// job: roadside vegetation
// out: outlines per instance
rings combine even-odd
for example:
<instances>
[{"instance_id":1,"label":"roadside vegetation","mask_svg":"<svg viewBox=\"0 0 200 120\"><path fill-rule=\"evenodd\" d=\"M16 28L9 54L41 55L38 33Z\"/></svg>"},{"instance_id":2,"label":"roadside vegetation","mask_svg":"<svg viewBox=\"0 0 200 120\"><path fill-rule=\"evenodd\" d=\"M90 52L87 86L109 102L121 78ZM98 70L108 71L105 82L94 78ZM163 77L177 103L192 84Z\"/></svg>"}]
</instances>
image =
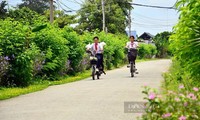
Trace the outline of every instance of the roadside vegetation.
<instances>
[{"instance_id":1,"label":"roadside vegetation","mask_svg":"<svg viewBox=\"0 0 200 120\"><path fill-rule=\"evenodd\" d=\"M143 93L145 93L147 102L145 111L147 112L140 118L143 120L200 120L200 109L199 105L200 97L199 91L200 87L200 32L200 18L199 14L200 10L200 0L178 0L176 6L179 11L180 15L178 24L175 26L169 41L170 45L169 44L169 49L172 53L173 56L172 60L173 62L169 72L164 74L165 80L163 84L163 94L159 94L154 90L153 90L147 86L144 89Z\"/></svg>"}]
</instances>

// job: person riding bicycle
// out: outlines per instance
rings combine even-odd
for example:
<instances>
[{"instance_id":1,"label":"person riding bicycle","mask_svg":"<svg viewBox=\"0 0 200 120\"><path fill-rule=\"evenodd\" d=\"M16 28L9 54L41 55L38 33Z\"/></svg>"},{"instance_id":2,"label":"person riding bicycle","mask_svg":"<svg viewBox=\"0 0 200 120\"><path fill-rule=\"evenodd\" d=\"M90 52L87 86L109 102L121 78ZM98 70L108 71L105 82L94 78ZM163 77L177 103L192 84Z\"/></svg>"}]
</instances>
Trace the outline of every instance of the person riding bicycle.
<instances>
[{"instance_id":1,"label":"person riding bicycle","mask_svg":"<svg viewBox=\"0 0 200 120\"><path fill-rule=\"evenodd\" d=\"M127 67L130 67L130 62L132 58L135 66L135 61L137 57L137 55L132 56L131 53L131 51L129 50L133 49L137 49L139 47L138 42L133 41L135 40L135 37L134 36L130 36L129 40L130 38L130 40L131 41L127 42L126 47L128 50L128 57L129 65L128 63Z\"/></svg>"},{"instance_id":2,"label":"person riding bicycle","mask_svg":"<svg viewBox=\"0 0 200 120\"><path fill-rule=\"evenodd\" d=\"M103 42L99 43L99 39L97 36L93 38L94 43L90 45L90 44L86 46L90 46L86 49L89 50L93 53L91 54L95 55L97 58L97 69L98 67L97 72L98 70L103 72L105 75L106 73L104 71L103 58L103 46L106 44Z\"/></svg>"}]
</instances>

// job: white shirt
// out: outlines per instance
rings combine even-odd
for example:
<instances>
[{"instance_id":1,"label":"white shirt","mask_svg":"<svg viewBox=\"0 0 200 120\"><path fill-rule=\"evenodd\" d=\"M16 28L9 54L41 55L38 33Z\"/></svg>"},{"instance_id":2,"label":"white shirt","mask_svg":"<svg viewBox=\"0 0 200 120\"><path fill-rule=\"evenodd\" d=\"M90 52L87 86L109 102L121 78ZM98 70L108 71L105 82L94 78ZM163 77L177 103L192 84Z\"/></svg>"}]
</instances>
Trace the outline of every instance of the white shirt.
<instances>
[{"instance_id":1,"label":"white shirt","mask_svg":"<svg viewBox=\"0 0 200 120\"><path fill-rule=\"evenodd\" d=\"M136 49L137 49L138 45L139 47L138 42L132 42L134 43L130 42L127 42L126 47L126 48L131 49L131 48Z\"/></svg>"},{"instance_id":2,"label":"white shirt","mask_svg":"<svg viewBox=\"0 0 200 120\"><path fill-rule=\"evenodd\" d=\"M103 53L103 48L101 44L99 42L97 45L97 49L95 48L95 44L94 42L91 46L91 50L94 52L95 50L97 55L99 52L99 54Z\"/></svg>"}]
</instances>

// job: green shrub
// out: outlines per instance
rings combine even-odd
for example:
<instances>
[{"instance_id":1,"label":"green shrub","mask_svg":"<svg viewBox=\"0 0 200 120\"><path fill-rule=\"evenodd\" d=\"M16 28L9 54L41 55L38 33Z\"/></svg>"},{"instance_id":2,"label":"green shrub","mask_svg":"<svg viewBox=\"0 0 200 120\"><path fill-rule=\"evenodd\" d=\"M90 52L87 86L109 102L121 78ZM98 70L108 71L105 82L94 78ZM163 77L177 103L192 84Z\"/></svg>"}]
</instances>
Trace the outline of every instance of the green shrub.
<instances>
[{"instance_id":1,"label":"green shrub","mask_svg":"<svg viewBox=\"0 0 200 120\"><path fill-rule=\"evenodd\" d=\"M1 81L1 84L8 86L26 86L30 84L33 78L34 78L38 75L42 76L46 76L50 79L54 79L59 72L64 67L68 57L69 50L67 44L67 40L62 37L62 33L60 29L54 26L47 25L41 29L34 33L32 31L29 27L29 25L22 25L20 22L14 21L11 19L7 19L5 20L0 20L0 47L2 51L2 56L8 56L9 60L10 67L7 73Z\"/></svg>"},{"instance_id":2,"label":"green shrub","mask_svg":"<svg viewBox=\"0 0 200 120\"><path fill-rule=\"evenodd\" d=\"M85 46L89 43L93 43L93 36L99 36L101 42L105 42L106 44L104 51L104 63L106 69L111 69L114 67L118 67L126 62L127 59L126 54L124 47L128 41L128 37L120 34L116 35L108 33L103 32L95 31L91 33L86 32L82 35L78 35L72 28L68 27L60 28L54 24L50 25L46 18L34 12L27 8L23 8L21 9L11 10L7 16L11 17L3 20L0 19L0 64L4 66L0 70L0 85L5 86L27 86L39 78L44 79L55 80L61 76L66 75L74 75L79 72L82 72L90 67L88 56L85 51ZM148 50L148 55L152 56L155 52L152 46L146 46L144 50ZM145 51L145 56L147 56L146 53Z\"/></svg>"},{"instance_id":3,"label":"green shrub","mask_svg":"<svg viewBox=\"0 0 200 120\"><path fill-rule=\"evenodd\" d=\"M165 58L171 55L171 53L169 49L169 37L170 37L172 33L167 31L162 32L157 34L156 35L153 40L154 40L155 44L157 48L157 52L158 51L156 55L156 57L161 58Z\"/></svg>"},{"instance_id":4,"label":"green shrub","mask_svg":"<svg viewBox=\"0 0 200 120\"><path fill-rule=\"evenodd\" d=\"M62 36L62 32L59 28L52 26L49 25L47 28L43 29L39 32L36 33L34 39L33 37L33 42L40 48L41 52L41 54L44 54L45 58L45 60L42 69L43 75L47 76L50 79L55 79L57 74L65 67L66 62L68 58L69 50L68 45L67 47L68 41L64 38Z\"/></svg>"},{"instance_id":5,"label":"green shrub","mask_svg":"<svg viewBox=\"0 0 200 120\"><path fill-rule=\"evenodd\" d=\"M69 70L70 74L74 74L78 72L82 72L81 71L78 66L78 64L79 66L81 62L85 53L85 47L83 43L80 39L78 34L74 31L73 30L73 29L69 27L65 27L62 31L64 32L62 33L64 38L67 40L68 40L67 46L69 47L69 57L68 59L70 62L71 71L70 72Z\"/></svg>"},{"instance_id":6,"label":"green shrub","mask_svg":"<svg viewBox=\"0 0 200 120\"><path fill-rule=\"evenodd\" d=\"M147 44L141 43L140 45L139 43L139 48L138 55L140 59L148 58L152 58L155 54L156 56L157 51L156 48L157 47L151 44Z\"/></svg>"},{"instance_id":7,"label":"green shrub","mask_svg":"<svg viewBox=\"0 0 200 120\"><path fill-rule=\"evenodd\" d=\"M195 81L199 81L200 75L200 51L199 46L200 48L199 40L200 36L199 31L200 33L200 23L199 19L200 19L199 13L200 11L199 7L200 5L200 1L198 0L189 0L185 1L181 0L177 3L177 7L180 8L180 18L178 23L174 28L173 34L170 38L170 46L174 56L175 61L177 61L179 63L180 69L178 70L183 71L184 71L182 75L187 74L189 73L189 77L193 79Z\"/></svg>"},{"instance_id":8,"label":"green shrub","mask_svg":"<svg viewBox=\"0 0 200 120\"><path fill-rule=\"evenodd\" d=\"M5 56L0 56L0 67L1 65L0 70L0 85L4 84L1 82L3 82L3 78L7 73L10 65L9 64L9 60L8 56L4 57Z\"/></svg>"},{"instance_id":9,"label":"green shrub","mask_svg":"<svg viewBox=\"0 0 200 120\"><path fill-rule=\"evenodd\" d=\"M12 19L7 19L5 20L0 20L0 39L1 39L0 43L0 47L2 50L2 56L6 56L9 58L9 62L10 66L8 71L2 81L3 85L20 85L25 86L31 81L32 77L32 72L31 74L32 68L30 58L30 57L27 53L27 51L31 51L31 46L29 46L30 39L29 39L32 35L29 33L31 32L29 28L27 26L15 21L12 21Z\"/></svg>"}]
</instances>

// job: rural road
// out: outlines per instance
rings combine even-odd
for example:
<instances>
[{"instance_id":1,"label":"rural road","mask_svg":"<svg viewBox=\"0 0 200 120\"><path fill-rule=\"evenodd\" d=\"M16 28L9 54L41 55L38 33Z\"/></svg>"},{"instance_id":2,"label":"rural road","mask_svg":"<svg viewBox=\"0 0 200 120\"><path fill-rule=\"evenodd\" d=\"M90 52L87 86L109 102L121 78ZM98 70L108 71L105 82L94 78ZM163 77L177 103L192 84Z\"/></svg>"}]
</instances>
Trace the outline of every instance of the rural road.
<instances>
[{"instance_id":1,"label":"rural road","mask_svg":"<svg viewBox=\"0 0 200 120\"><path fill-rule=\"evenodd\" d=\"M154 88L159 88L163 79L161 75L162 73L167 71L171 62L170 60L164 60L159 60L143 62L136 64L139 73L136 77L132 78L130 77L129 70L125 67L116 70L108 71L106 76L103 75L100 80L96 80L94 81L90 78L80 81L72 83L62 85L52 86L42 91L37 92L21 96L7 100L0 101L0 120L136 120L136 116L138 116L138 113L124 113L124 102L128 101L139 102L143 101L142 86L145 84Z\"/></svg>"}]
</instances>

